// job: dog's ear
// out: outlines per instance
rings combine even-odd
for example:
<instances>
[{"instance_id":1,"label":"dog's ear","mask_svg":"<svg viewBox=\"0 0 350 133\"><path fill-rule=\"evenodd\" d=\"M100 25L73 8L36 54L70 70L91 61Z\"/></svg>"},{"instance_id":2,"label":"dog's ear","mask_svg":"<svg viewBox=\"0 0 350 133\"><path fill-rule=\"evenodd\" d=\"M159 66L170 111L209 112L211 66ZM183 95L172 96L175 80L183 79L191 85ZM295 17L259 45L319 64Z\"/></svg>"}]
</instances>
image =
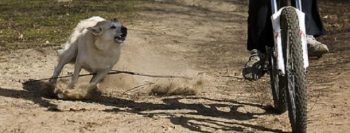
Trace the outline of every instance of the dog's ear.
<instances>
[{"instance_id":1,"label":"dog's ear","mask_svg":"<svg viewBox=\"0 0 350 133\"><path fill-rule=\"evenodd\" d=\"M89 27L87 28L90 32L96 36L101 35L102 31L102 27L98 26L93 26L95 27Z\"/></svg>"}]
</instances>

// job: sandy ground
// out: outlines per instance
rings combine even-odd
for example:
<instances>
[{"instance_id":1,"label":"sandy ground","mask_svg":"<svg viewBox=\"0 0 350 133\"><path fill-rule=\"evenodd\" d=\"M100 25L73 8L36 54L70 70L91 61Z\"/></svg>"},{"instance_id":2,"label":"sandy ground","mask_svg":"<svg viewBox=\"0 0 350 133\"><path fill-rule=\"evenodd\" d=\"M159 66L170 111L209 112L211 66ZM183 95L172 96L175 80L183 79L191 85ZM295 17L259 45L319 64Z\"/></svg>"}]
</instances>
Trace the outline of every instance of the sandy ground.
<instances>
[{"instance_id":1,"label":"sandy ground","mask_svg":"<svg viewBox=\"0 0 350 133\"><path fill-rule=\"evenodd\" d=\"M184 132L291 132L287 114L277 115L270 110L271 100L268 75L256 83L243 80L240 75L241 69L249 54L245 49L246 35L247 3L239 0L178 0L171 2L161 1L142 5L144 10L139 12L139 18L131 24L125 23L129 29L129 35L124 47L120 63L116 65L115 69L152 75L192 76L193 80L166 78L158 78L126 74L109 75L99 87L103 95L88 100L70 101L46 97L43 93L42 87L33 82L27 82L31 79L45 79L51 76L56 60L56 53L57 47L26 49L0 52L0 132L5 133L11 132L18 133L26 132L41 133L52 132L56 133L67 132L143 132L147 133L156 132L171 132L175 133ZM331 52L317 60L312 60L308 73L309 110L308 127L308 132L347 132L350 128L350 89L350 44L350 28L346 25L349 21L349 1L340 6L334 2L321 1L321 13L330 34L320 39L329 45ZM188 96L155 96L149 94L155 84L161 84L186 87L195 91L196 95ZM68 75L73 71L72 66L67 65L62 74ZM83 77L79 81L83 83L88 81L89 77ZM193 86L198 79L202 82L200 86ZM338 5L340 12L330 9ZM343 15L336 15L342 11Z\"/></svg>"}]
</instances>

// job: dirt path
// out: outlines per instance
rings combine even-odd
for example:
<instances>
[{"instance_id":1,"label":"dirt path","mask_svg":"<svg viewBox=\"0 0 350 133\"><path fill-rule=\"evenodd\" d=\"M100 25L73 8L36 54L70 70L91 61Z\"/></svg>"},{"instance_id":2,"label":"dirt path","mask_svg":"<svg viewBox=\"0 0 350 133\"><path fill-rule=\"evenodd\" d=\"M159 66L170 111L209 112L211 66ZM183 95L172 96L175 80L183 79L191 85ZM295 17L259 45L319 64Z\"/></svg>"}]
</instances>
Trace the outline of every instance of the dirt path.
<instances>
[{"instance_id":1,"label":"dirt path","mask_svg":"<svg viewBox=\"0 0 350 133\"><path fill-rule=\"evenodd\" d=\"M258 82L243 81L240 75L241 68L249 55L245 49L246 33L247 3L239 0L178 0L171 2L164 0L158 0L164 2L151 2L143 6L143 10L139 14L139 18L132 23L126 24L130 30L121 60L114 69L158 75L179 75L192 77L200 79L204 82L202 86L193 88L197 93L193 96L166 96L160 97L149 95L150 89L148 83L164 83L188 86L193 84L184 80L162 79L124 74L111 75L99 86L104 94L91 100L79 101L72 101L60 100L44 97L36 91L41 87L26 84L21 85L29 79L44 79L50 77L53 68L56 63L55 47L42 49L30 49L0 52L0 132L33 132L37 133L56 132L169 132L177 133L182 132L290 132L287 113L280 115L273 114L269 108L271 101L267 76ZM326 24L326 28L333 28L328 36L320 39L331 45L331 53L318 60L312 60L309 72L309 132L347 132L350 128L350 98L350 47L348 43L350 39L350 27L345 27L350 15L345 13L341 16L337 16L343 28L337 29L338 24L331 19L337 12L332 10L327 14L323 12L336 4L322 2L322 11ZM73 70L69 65L62 74L67 75ZM346 4L342 12L349 12ZM81 82L87 81L89 77L84 77Z\"/></svg>"}]
</instances>

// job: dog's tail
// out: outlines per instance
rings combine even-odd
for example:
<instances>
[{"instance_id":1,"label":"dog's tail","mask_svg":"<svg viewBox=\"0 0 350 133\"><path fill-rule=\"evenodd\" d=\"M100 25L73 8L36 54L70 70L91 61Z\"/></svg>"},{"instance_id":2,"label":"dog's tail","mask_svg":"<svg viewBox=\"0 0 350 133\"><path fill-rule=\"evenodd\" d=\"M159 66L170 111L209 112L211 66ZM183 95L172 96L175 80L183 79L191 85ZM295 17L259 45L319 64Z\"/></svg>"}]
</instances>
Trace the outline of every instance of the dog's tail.
<instances>
[{"instance_id":1,"label":"dog's tail","mask_svg":"<svg viewBox=\"0 0 350 133\"><path fill-rule=\"evenodd\" d=\"M74 45L75 42L73 42L73 44L71 42L67 41L64 45L65 46L61 49L57 50L57 52L59 56L63 54L67 51L69 51L69 49L73 49L71 47L73 46L74 48L75 43Z\"/></svg>"},{"instance_id":2,"label":"dog's tail","mask_svg":"<svg viewBox=\"0 0 350 133\"><path fill-rule=\"evenodd\" d=\"M61 49L57 50L58 55L62 55L64 53L65 49Z\"/></svg>"},{"instance_id":3,"label":"dog's tail","mask_svg":"<svg viewBox=\"0 0 350 133\"><path fill-rule=\"evenodd\" d=\"M79 47L75 44L71 44L70 47L68 47L61 49L57 50L58 56L58 58L59 62L61 60L66 60L63 62L70 63L74 63L75 59L76 61L76 56L78 51L77 47Z\"/></svg>"}]
</instances>

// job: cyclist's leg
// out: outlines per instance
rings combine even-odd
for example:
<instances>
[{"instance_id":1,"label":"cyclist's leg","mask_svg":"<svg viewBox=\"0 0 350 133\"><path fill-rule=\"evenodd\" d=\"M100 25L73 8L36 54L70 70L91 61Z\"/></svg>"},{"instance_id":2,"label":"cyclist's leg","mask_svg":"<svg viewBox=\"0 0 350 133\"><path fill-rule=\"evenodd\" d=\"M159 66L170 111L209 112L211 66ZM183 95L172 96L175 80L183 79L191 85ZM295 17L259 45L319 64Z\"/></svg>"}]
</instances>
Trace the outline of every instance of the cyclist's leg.
<instances>
[{"instance_id":1,"label":"cyclist's leg","mask_svg":"<svg viewBox=\"0 0 350 133\"><path fill-rule=\"evenodd\" d=\"M325 30L324 29L323 24L320 17L318 9L318 5L317 0L301 0L302 2L302 9L306 16L306 31L308 35L307 38L308 45L309 51L309 55L312 56L321 56L329 51L327 45L324 44L316 40L314 37L317 37L324 34Z\"/></svg>"},{"instance_id":2,"label":"cyclist's leg","mask_svg":"<svg viewBox=\"0 0 350 133\"><path fill-rule=\"evenodd\" d=\"M251 53L250 57L248 61L245 65L243 69L243 75L246 79L251 80L256 80L260 78L264 73L263 69L264 57L265 49L266 45L273 45L273 39L272 26L270 18L271 14L270 4L270 0L249 0L248 25L248 37L247 48Z\"/></svg>"},{"instance_id":3,"label":"cyclist's leg","mask_svg":"<svg viewBox=\"0 0 350 133\"><path fill-rule=\"evenodd\" d=\"M306 16L306 31L308 35L313 35L316 37L324 34L325 30L324 29L323 24L321 20L320 14L319 13L317 0L301 0L302 4L302 9Z\"/></svg>"},{"instance_id":4,"label":"cyclist's leg","mask_svg":"<svg viewBox=\"0 0 350 133\"><path fill-rule=\"evenodd\" d=\"M265 45L269 43L273 38L266 38L262 36L267 30L264 30L267 28L268 30L271 26L270 15L271 17L271 12L269 8L269 1L271 0L249 0L248 23L248 36L247 49L250 51L254 49L256 49L264 53Z\"/></svg>"}]
</instances>

